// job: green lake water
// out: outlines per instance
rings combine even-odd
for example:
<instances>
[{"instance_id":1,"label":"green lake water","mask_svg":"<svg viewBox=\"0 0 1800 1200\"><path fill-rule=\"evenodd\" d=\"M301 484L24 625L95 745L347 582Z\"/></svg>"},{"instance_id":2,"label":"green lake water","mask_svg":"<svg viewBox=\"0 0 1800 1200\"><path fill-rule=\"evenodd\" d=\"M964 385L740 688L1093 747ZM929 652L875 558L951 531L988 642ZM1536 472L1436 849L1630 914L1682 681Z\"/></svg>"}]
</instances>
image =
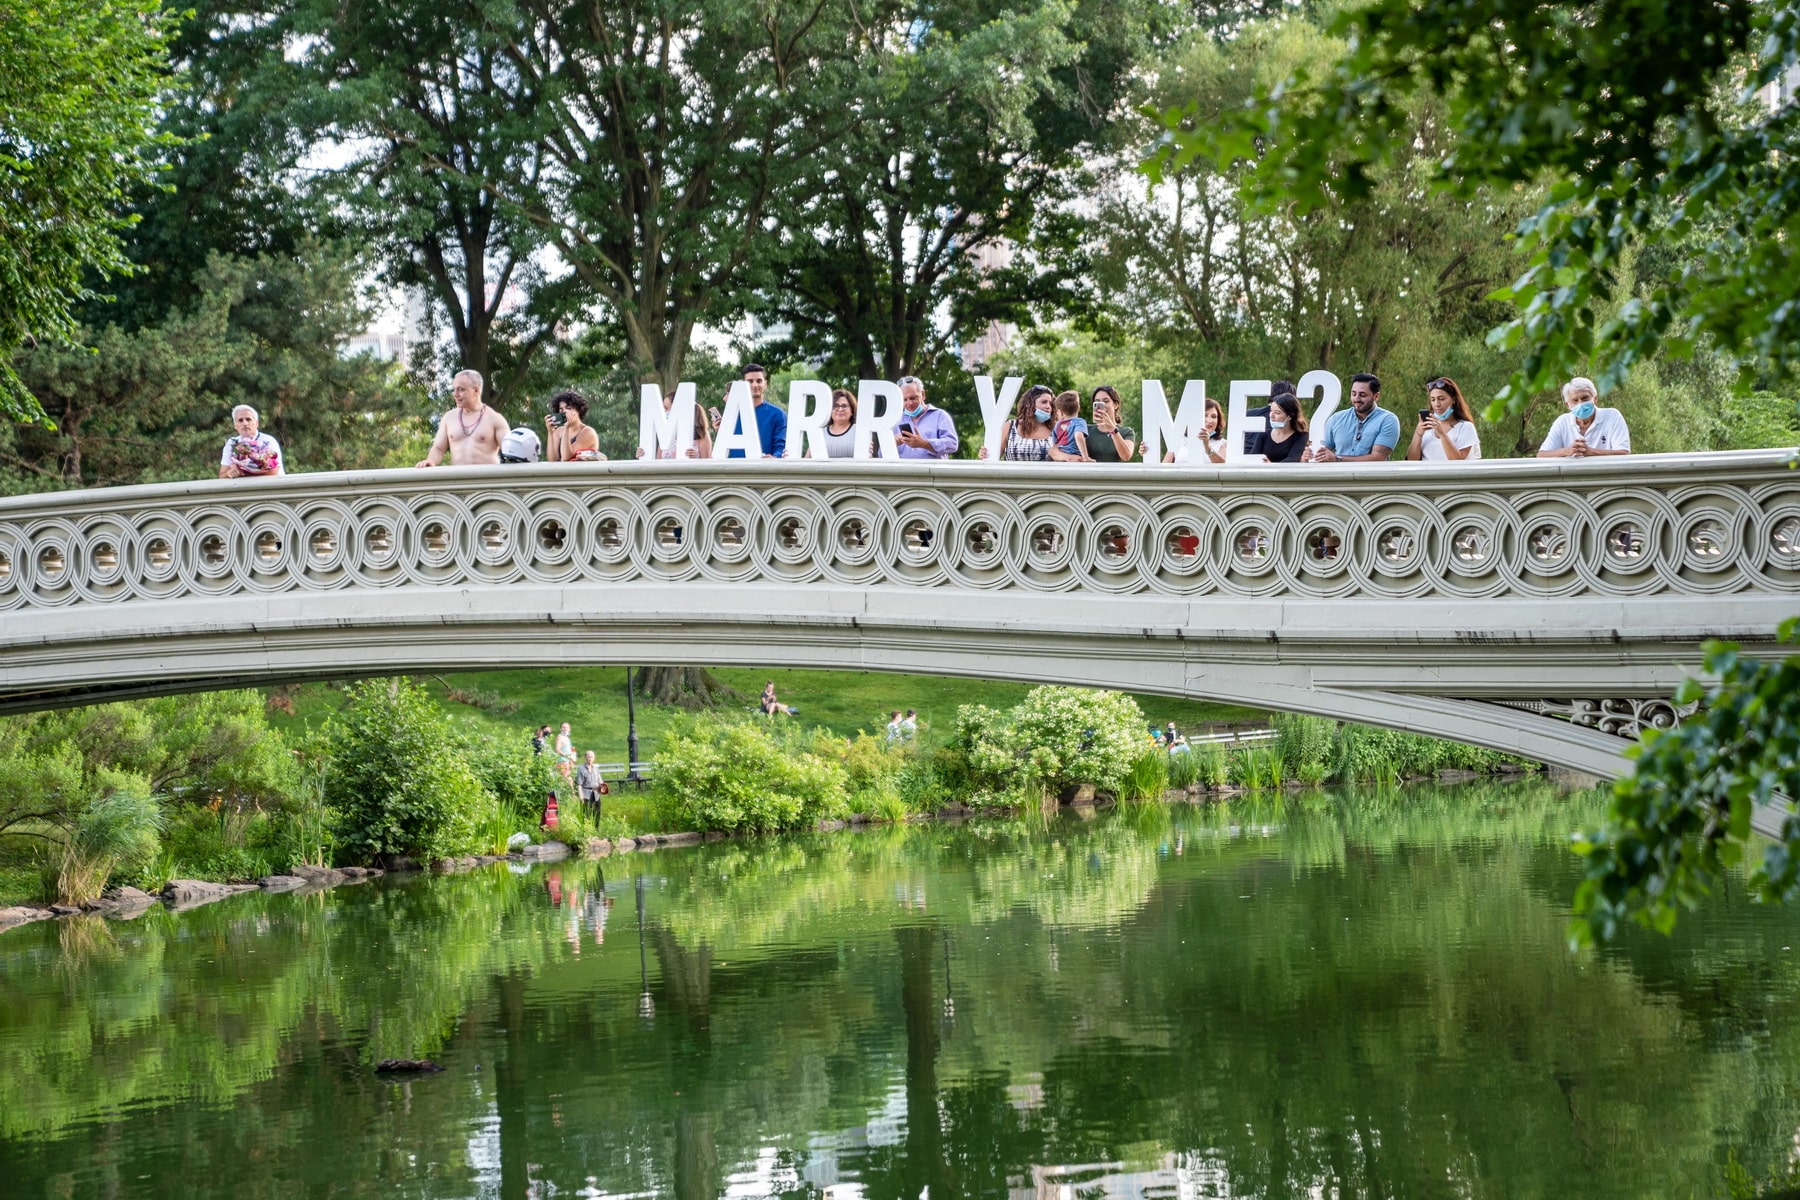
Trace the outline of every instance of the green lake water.
<instances>
[{"instance_id":1,"label":"green lake water","mask_svg":"<svg viewBox=\"0 0 1800 1200\"><path fill-rule=\"evenodd\" d=\"M990 821L744 842L442 878L396 877L307 896L248 895L180 914L46 923L0 934L0 1197L922 1197L1671 1197L1749 1195L1800 1160L1800 913L1749 905L1736 883L1666 939L1642 933L1600 953L1570 954L1563 939L1578 866L1565 841L1595 800L1533 780L1060 817L1043 825ZM404 1082L375 1076L376 1059L432 1056L444 1071Z\"/></svg>"}]
</instances>

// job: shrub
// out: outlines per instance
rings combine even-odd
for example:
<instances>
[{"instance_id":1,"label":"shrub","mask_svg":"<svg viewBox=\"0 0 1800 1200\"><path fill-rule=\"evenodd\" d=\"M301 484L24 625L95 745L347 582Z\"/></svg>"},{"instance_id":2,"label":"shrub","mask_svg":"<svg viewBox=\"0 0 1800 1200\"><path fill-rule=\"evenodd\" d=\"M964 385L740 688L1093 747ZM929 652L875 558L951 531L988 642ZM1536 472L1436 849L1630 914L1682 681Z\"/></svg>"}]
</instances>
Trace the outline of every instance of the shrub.
<instances>
[{"instance_id":1,"label":"shrub","mask_svg":"<svg viewBox=\"0 0 1800 1200\"><path fill-rule=\"evenodd\" d=\"M407 855L424 861L474 849L497 806L469 764L469 749L451 733L447 721L422 688L408 679L366 681L351 687L349 704L327 726L330 755L324 798L338 815L338 844L358 860L383 855Z\"/></svg>"},{"instance_id":2,"label":"shrub","mask_svg":"<svg viewBox=\"0 0 1800 1200\"><path fill-rule=\"evenodd\" d=\"M1033 688L1020 703L1004 715L986 706L972 705L959 708L948 751L976 793L1031 797L1085 783L1118 794L1123 788L1142 749L1143 717L1134 700L1119 693L1055 686Z\"/></svg>"},{"instance_id":3,"label":"shrub","mask_svg":"<svg viewBox=\"0 0 1800 1200\"><path fill-rule=\"evenodd\" d=\"M664 735L655 756L655 790L660 817L666 828L735 831L769 831L802 827L824 818L848 814L848 772L840 762L780 744L765 722L748 722L701 714L678 719Z\"/></svg>"},{"instance_id":4,"label":"shrub","mask_svg":"<svg viewBox=\"0 0 1800 1200\"><path fill-rule=\"evenodd\" d=\"M1215 789L1225 786L1230 780L1230 770L1227 753L1221 745L1209 743L1191 747L1191 757L1195 774L1193 781L1203 787Z\"/></svg>"},{"instance_id":5,"label":"shrub","mask_svg":"<svg viewBox=\"0 0 1800 1200\"><path fill-rule=\"evenodd\" d=\"M476 778L504 815L518 827L523 823L537 824L548 791L556 791L561 801L566 790L549 754L536 754L530 749L528 733L522 733L515 743L486 739L472 744L468 751L468 763Z\"/></svg>"}]
</instances>

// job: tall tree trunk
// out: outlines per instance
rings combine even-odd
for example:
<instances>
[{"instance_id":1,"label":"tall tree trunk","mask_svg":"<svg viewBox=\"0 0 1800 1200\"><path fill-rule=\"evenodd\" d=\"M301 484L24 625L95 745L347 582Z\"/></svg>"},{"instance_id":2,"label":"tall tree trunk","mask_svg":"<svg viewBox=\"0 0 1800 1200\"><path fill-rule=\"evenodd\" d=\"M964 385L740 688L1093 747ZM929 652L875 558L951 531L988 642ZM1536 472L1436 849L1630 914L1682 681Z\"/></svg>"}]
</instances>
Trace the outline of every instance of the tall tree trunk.
<instances>
[{"instance_id":1,"label":"tall tree trunk","mask_svg":"<svg viewBox=\"0 0 1800 1200\"><path fill-rule=\"evenodd\" d=\"M727 701L742 699L742 694L718 680L702 667L654 666L639 669L635 676L635 690L638 697L659 703L676 705L691 710L714 707Z\"/></svg>"}]
</instances>

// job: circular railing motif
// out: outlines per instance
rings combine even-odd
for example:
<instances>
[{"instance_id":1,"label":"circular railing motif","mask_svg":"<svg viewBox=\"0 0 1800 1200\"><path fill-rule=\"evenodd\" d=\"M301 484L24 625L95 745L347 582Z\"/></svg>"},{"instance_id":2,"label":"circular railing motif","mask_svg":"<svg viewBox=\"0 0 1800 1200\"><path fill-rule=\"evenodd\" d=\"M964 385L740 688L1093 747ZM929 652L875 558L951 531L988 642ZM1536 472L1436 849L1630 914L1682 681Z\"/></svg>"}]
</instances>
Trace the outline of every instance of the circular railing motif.
<instances>
[{"instance_id":1,"label":"circular railing motif","mask_svg":"<svg viewBox=\"0 0 1800 1200\"><path fill-rule=\"evenodd\" d=\"M1742 485L1691 470L1663 484L1553 488L1517 479L1502 487L1379 492L1363 496L1290 480L1268 488L1184 487L1157 476L1129 487L1088 485L1072 470L1066 489L925 477L809 487L793 480L608 476L603 486L515 489L469 483L414 493L209 493L194 501L135 501L125 510L88 506L0 521L0 609L334 589L497 585L513 582L708 580L723 584L769 582L1197 596L1367 598L1721 594L1750 590L1800 591L1800 483L1763 474Z\"/></svg>"}]
</instances>

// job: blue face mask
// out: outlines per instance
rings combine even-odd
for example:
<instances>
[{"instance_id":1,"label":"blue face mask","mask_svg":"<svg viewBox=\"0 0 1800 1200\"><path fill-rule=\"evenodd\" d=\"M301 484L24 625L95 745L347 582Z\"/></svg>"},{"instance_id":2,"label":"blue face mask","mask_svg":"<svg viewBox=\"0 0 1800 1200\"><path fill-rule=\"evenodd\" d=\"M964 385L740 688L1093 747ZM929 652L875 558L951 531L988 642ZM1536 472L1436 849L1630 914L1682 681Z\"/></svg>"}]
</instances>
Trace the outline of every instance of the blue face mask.
<instances>
[{"instance_id":1,"label":"blue face mask","mask_svg":"<svg viewBox=\"0 0 1800 1200\"><path fill-rule=\"evenodd\" d=\"M1038 422L1048 424L1052 416L1052 410L1047 408L1037 408L1035 414Z\"/></svg>"},{"instance_id":2,"label":"blue face mask","mask_svg":"<svg viewBox=\"0 0 1800 1200\"><path fill-rule=\"evenodd\" d=\"M1590 400L1577 404L1571 412L1577 420L1588 420L1594 417L1597 411L1597 404Z\"/></svg>"},{"instance_id":3,"label":"blue face mask","mask_svg":"<svg viewBox=\"0 0 1800 1200\"><path fill-rule=\"evenodd\" d=\"M1271 415L1268 419L1269 425L1274 428L1285 428L1289 423L1288 418Z\"/></svg>"}]
</instances>

